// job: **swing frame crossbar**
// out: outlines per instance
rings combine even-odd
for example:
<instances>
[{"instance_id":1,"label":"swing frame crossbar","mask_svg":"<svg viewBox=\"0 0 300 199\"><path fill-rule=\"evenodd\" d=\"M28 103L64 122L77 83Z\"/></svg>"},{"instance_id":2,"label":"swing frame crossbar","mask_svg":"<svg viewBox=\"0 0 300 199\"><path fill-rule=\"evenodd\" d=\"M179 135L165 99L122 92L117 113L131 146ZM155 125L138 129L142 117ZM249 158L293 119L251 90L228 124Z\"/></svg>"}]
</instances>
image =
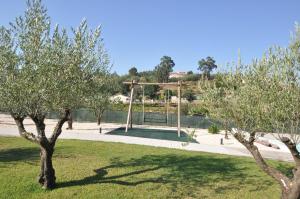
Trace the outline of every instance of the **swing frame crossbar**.
<instances>
[{"instance_id":1,"label":"swing frame crossbar","mask_svg":"<svg viewBox=\"0 0 300 199\"><path fill-rule=\"evenodd\" d=\"M125 132L128 132L128 127L132 128L132 108L133 98L134 88L137 87L142 87L143 89L143 96L142 100L143 106L143 120L145 117L145 110L144 106L145 102L144 90L144 86L151 85L156 85L161 87L162 89L167 90L177 90L177 109L178 107L177 116L177 123L178 137L180 137L181 129L181 89L183 84L182 81L180 81L172 83L162 83L154 82L156 83L142 82L137 82L133 80L129 82L123 82L123 84L128 85L130 85L130 91L131 89L130 96L130 100L127 118L126 127ZM168 117L169 99L167 99L167 123L168 121Z\"/></svg>"}]
</instances>

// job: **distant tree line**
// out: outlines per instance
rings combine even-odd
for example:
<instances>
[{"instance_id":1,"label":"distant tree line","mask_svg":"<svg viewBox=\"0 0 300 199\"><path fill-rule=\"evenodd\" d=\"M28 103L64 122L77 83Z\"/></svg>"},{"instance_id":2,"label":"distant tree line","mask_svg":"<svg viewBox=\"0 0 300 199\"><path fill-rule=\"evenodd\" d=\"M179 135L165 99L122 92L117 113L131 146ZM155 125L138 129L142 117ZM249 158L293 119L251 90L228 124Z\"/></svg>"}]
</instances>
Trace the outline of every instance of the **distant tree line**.
<instances>
[{"instance_id":1,"label":"distant tree line","mask_svg":"<svg viewBox=\"0 0 300 199\"><path fill-rule=\"evenodd\" d=\"M180 78L173 78L175 77L170 78L170 74L173 70L175 63L170 56L163 56L160 60L159 64L155 66L153 70L145 71L141 71L139 72L137 68L133 67L128 70L128 74L123 75L119 75L116 73L112 74L116 78L119 85L119 88L115 90L115 93L120 93L124 95L128 95L130 90L130 86L122 84L125 81L129 81L133 80L141 82L157 82L162 83L182 81L190 81L194 82L198 81L202 78L210 79L214 79L214 75L210 73L217 68L217 66L214 59L209 56L205 59L201 59L198 63L198 69L200 73L195 73L192 71L188 71L186 75ZM157 99L159 96L159 87L154 85L144 86L145 92L145 96L151 99ZM185 98L186 97L188 101L192 101L196 98L194 91L190 89L184 93ZM141 90L137 89L136 95L141 94Z\"/></svg>"}]
</instances>

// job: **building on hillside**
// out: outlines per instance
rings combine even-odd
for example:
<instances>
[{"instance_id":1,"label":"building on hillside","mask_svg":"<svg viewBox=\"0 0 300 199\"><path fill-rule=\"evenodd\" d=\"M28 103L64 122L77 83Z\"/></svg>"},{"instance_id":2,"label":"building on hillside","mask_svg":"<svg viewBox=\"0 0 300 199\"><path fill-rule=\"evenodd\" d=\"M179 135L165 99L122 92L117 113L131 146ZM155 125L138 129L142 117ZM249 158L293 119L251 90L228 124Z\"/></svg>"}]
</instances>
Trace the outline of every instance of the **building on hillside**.
<instances>
[{"instance_id":1,"label":"building on hillside","mask_svg":"<svg viewBox=\"0 0 300 199\"><path fill-rule=\"evenodd\" d=\"M115 95L111 97L110 96L110 100L116 102L129 103L130 101L130 97L124 95L118 94L116 95Z\"/></svg>"},{"instance_id":2,"label":"building on hillside","mask_svg":"<svg viewBox=\"0 0 300 199\"><path fill-rule=\"evenodd\" d=\"M171 96L170 102L176 104L174 103L178 103L178 97L176 96ZM187 99L185 98L181 98L181 103L188 103Z\"/></svg>"},{"instance_id":3,"label":"building on hillside","mask_svg":"<svg viewBox=\"0 0 300 199\"><path fill-rule=\"evenodd\" d=\"M181 78L186 76L187 74L187 72L170 72L169 77L170 78Z\"/></svg>"}]
</instances>

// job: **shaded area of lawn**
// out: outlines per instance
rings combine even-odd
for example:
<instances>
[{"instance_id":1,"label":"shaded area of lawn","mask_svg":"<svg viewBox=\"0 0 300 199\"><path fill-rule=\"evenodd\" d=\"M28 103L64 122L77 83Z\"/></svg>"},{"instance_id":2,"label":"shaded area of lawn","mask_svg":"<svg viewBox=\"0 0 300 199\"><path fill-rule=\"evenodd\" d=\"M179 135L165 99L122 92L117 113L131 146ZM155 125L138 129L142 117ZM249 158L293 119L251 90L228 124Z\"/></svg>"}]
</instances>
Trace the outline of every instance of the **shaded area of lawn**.
<instances>
[{"instance_id":1,"label":"shaded area of lawn","mask_svg":"<svg viewBox=\"0 0 300 199\"><path fill-rule=\"evenodd\" d=\"M128 129L128 132L125 132L125 128L121 127L122 128L118 128L112 131L107 133L107 134L112 135L117 135L128 136L137 137L148 138L165 140L176 141L186 142L188 141L192 143L199 143L194 139L192 138L188 135L185 132L181 131L181 135L182 136L178 137L177 130L154 129L150 129L136 128Z\"/></svg>"},{"instance_id":2,"label":"shaded area of lawn","mask_svg":"<svg viewBox=\"0 0 300 199\"><path fill-rule=\"evenodd\" d=\"M31 147L29 148L16 148L4 149L0 151L0 162L6 162L23 161L31 161L36 160L39 156L39 152L38 148Z\"/></svg>"},{"instance_id":3,"label":"shaded area of lawn","mask_svg":"<svg viewBox=\"0 0 300 199\"><path fill-rule=\"evenodd\" d=\"M211 183L212 180L217 182L220 181L229 181L233 179L238 179L237 183L233 183L229 186L223 188L230 189L238 189L245 183L256 184L256 182L246 178L245 168L236 167L235 161L230 158L223 158L221 162L219 158L201 156L197 157L192 157L181 155L166 154L168 155L146 155L136 159L131 159L127 161L121 161L119 158L111 160L111 164L94 170L94 175L78 180L74 180L63 182L58 184L58 187L81 186L92 184L110 183L130 186L134 186L145 183L153 183L170 184L174 190L180 186L184 186L191 189L195 186L206 186ZM162 170L166 171L161 173L154 178L146 178L142 180L132 181L133 182L117 180L124 177L134 177L135 175L155 171L157 170ZM119 169L122 168L136 168L134 171L117 175L108 176L111 169ZM262 182L261 188L264 188L273 184L268 178ZM222 187L220 187L215 191L220 191Z\"/></svg>"},{"instance_id":4,"label":"shaded area of lawn","mask_svg":"<svg viewBox=\"0 0 300 199\"><path fill-rule=\"evenodd\" d=\"M20 138L6 138L0 137L0 182L1 186L0 193L0 198L127 198L252 198L278 198L280 194L278 186L272 179L259 170L252 159L214 154L194 152L144 146L86 141L59 140L53 160L57 178L57 189L50 191L41 190L35 181L39 170L39 148L32 144ZM292 165L286 163L271 161L271 164L287 172Z\"/></svg>"}]
</instances>

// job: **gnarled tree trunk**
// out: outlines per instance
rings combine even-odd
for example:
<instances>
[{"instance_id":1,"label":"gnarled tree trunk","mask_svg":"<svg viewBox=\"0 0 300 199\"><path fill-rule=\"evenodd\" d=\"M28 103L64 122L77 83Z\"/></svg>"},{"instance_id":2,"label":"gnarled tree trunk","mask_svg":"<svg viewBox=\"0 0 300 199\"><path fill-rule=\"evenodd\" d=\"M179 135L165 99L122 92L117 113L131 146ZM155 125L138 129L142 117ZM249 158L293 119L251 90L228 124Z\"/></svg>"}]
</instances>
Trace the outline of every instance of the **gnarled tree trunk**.
<instances>
[{"instance_id":1,"label":"gnarled tree trunk","mask_svg":"<svg viewBox=\"0 0 300 199\"><path fill-rule=\"evenodd\" d=\"M276 180L279 184L281 188L282 193L281 198L284 199L300 199L300 156L298 151L297 151L295 143L292 143L290 139L285 137L280 140L289 148L289 149L294 159L296 166L293 172L294 175L292 179L288 178L288 177L278 170L268 165L263 158L260 153L258 149L254 144L255 138L255 132L254 132L250 134L250 136L249 140L247 140L239 133L235 133L234 136L239 142L245 146L252 155L254 158L258 166L267 174Z\"/></svg>"},{"instance_id":2,"label":"gnarled tree trunk","mask_svg":"<svg viewBox=\"0 0 300 199\"><path fill-rule=\"evenodd\" d=\"M26 131L25 126L24 128L23 122L25 117L11 114L15 121L18 127L19 132L21 136L30 141L36 143L40 146L40 173L38 178L38 182L42 185L43 188L48 189L53 189L56 185L55 181L56 181L55 171L53 167L52 161L52 157L54 152L54 147L57 139L61 133L63 124L69 119L70 111L66 108L64 115L59 119L53 132L51 136L48 139L45 134L45 126L44 122L45 116L43 115L30 115L31 119L34 121L37 131L38 136L32 133Z\"/></svg>"},{"instance_id":3,"label":"gnarled tree trunk","mask_svg":"<svg viewBox=\"0 0 300 199\"><path fill-rule=\"evenodd\" d=\"M300 199L300 168L295 169L297 170L294 174L294 180L291 182L289 187L290 187L287 193L281 198L292 199Z\"/></svg>"},{"instance_id":4,"label":"gnarled tree trunk","mask_svg":"<svg viewBox=\"0 0 300 199\"><path fill-rule=\"evenodd\" d=\"M73 128L72 124L73 126L73 119L71 111L68 117L67 123L68 125L67 130L72 130Z\"/></svg>"},{"instance_id":5,"label":"gnarled tree trunk","mask_svg":"<svg viewBox=\"0 0 300 199\"><path fill-rule=\"evenodd\" d=\"M45 148L41 146L40 159L41 166L40 167L40 173L38 182L44 187L42 188L51 189L55 187L55 182L56 178L55 175L55 171L52 164L52 157L54 150L53 148Z\"/></svg>"},{"instance_id":6,"label":"gnarled tree trunk","mask_svg":"<svg viewBox=\"0 0 300 199\"><path fill-rule=\"evenodd\" d=\"M281 140L288 148L290 151L294 160L296 166L295 167L293 170L293 177L288 185L289 187L288 191L285 197L288 199L300 199L300 156L299 152L296 147L296 143L293 142L290 138L286 137L282 137Z\"/></svg>"}]
</instances>

